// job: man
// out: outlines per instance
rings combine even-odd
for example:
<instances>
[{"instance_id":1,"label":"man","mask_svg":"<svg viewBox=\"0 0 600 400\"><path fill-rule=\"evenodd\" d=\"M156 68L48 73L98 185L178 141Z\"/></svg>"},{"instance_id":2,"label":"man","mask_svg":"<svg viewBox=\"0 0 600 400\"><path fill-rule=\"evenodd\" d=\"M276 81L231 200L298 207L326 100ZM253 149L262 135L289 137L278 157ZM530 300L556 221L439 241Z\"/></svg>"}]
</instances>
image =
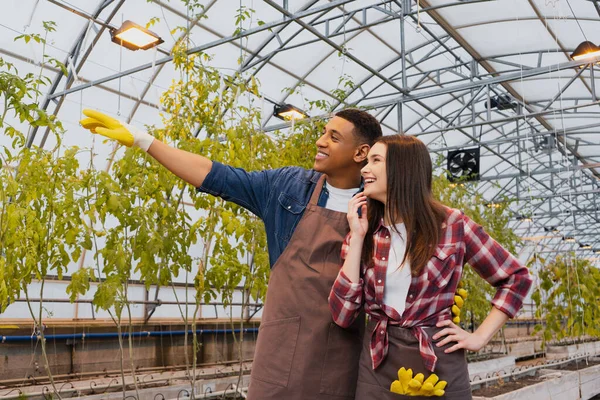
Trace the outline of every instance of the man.
<instances>
[{"instance_id":1,"label":"man","mask_svg":"<svg viewBox=\"0 0 600 400\"><path fill-rule=\"evenodd\" d=\"M144 150L177 176L204 192L232 201L262 218L266 229L270 261L272 267L252 369L248 400L289 399L342 400L353 399L356 385L358 359L361 347L360 335L361 325L359 319L348 329L339 328L332 320L328 305L328 296L341 264L340 254L342 242L349 230L345 213L350 199L359 189L362 182L360 172L372 143L383 134L378 121L368 113L354 108L338 112L326 125L323 134L316 142L317 152L312 170L293 167L252 172L230 167L204 157L171 147L155 139L147 133L95 111L83 110L87 117L80 122L85 128L129 146L135 146Z\"/></svg>"}]
</instances>

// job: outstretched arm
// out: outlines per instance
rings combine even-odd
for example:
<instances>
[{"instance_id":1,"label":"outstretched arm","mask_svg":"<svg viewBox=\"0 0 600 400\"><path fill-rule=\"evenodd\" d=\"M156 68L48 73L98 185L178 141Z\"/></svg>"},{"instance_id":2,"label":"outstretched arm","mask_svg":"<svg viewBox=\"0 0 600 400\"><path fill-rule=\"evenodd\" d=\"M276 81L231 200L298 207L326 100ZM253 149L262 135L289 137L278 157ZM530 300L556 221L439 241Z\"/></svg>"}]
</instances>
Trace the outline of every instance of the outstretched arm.
<instances>
[{"instance_id":1,"label":"outstretched arm","mask_svg":"<svg viewBox=\"0 0 600 400\"><path fill-rule=\"evenodd\" d=\"M211 160L200 155L192 153L172 147L156 139L155 139L149 147L147 152L161 164L178 177L195 187L200 187L211 170L213 164Z\"/></svg>"},{"instance_id":2,"label":"outstretched arm","mask_svg":"<svg viewBox=\"0 0 600 400\"><path fill-rule=\"evenodd\" d=\"M133 126L115 119L109 116L94 110L84 109L83 113L88 117L80 121L83 127L93 132L114 140L128 147L137 147L147 152L160 163L174 174L183 180L197 187L201 186L212 167L212 161L205 157L172 147L156 139L144 131Z\"/></svg>"},{"instance_id":3,"label":"outstretched arm","mask_svg":"<svg viewBox=\"0 0 600 400\"><path fill-rule=\"evenodd\" d=\"M183 180L193 185L200 191L231 201L249 210L263 220L265 211L271 189L284 169L247 172L240 168L235 168L218 163L202 156L172 147L156 139L144 131L126 123L117 120L98 111L86 109L83 113L88 117L81 120L81 125L92 132L117 141L123 145L130 147L137 147L147 152L160 163L174 174Z\"/></svg>"}]
</instances>

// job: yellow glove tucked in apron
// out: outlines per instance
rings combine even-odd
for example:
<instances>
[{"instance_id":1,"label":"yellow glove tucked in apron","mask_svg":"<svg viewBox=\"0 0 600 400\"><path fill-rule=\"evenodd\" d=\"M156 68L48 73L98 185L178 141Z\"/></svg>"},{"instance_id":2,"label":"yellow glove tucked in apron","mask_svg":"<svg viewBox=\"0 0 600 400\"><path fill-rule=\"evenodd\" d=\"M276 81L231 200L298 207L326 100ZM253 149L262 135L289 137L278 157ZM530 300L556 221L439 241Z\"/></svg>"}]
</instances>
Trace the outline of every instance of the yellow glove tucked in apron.
<instances>
[{"instance_id":1,"label":"yellow glove tucked in apron","mask_svg":"<svg viewBox=\"0 0 600 400\"><path fill-rule=\"evenodd\" d=\"M431 374L426 380L421 372L413 377L413 372L411 368L407 370L403 367L398 370L398 379L391 383L390 392L411 396L425 396L430 397L432 396L439 397L444 395L447 382L439 380L439 377L435 374Z\"/></svg>"}]
</instances>

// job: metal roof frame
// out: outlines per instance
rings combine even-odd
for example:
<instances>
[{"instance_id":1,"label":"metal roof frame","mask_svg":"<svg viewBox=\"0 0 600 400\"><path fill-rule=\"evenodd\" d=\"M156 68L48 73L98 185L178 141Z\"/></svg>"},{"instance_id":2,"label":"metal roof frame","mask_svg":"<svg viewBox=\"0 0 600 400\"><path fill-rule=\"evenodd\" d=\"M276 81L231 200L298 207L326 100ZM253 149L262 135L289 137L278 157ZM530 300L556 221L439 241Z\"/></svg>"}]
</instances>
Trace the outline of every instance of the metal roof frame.
<instances>
[{"instance_id":1,"label":"metal roof frame","mask_svg":"<svg viewBox=\"0 0 600 400\"><path fill-rule=\"evenodd\" d=\"M358 9L346 10L351 0L339 0L326 3L309 0L296 12L289 11L286 1L265 0L266 4L279 12L282 18L190 49L191 54L238 41L242 38L269 30L271 34L256 49L242 48L249 55L240 66L241 70L256 74L266 65L276 66L278 55L320 41L332 48L300 75L293 75L297 85L305 83L334 100L336 107L345 107L345 103L335 99L325 90L310 82L311 75L318 66L337 51L366 71L348 94L358 99L349 103L370 107L386 127L427 138L432 152L441 153L474 145L482 147L482 158L493 161L482 170L480 187L499 182L504 186L490 197L494 202L502 194L519 202L521 210L530 210L534 220L527 232L542 232L545 225L559 225L563 232L587 239L596 247L600 247L600 220L597 203L600 186L600 155L588 155L584 150L599 145L600 123L583 123L561 128L550 122L558 114L564 121L596 118L600 113L596 90L596 77L600 71L597 65L600 59L563 62L548 68L545 57L558 54L568 55L572 50L562 43L559 36L546 24L547 33L557 42L557 48L481 56L459 30L487 23L500 24L511 20L501 19L452 26L442 15L445 9L483 3L488 0L453 1L434 6L434 1L420 0L422 8L418 11L411 0L374 1ZM61 86L62 74L58 73L42 105L56 114L68 95L155 67L155 72L145 87L138 99L127 119L132 119L163 66L172 60L170 55L156 61L74 86L71 74ZM94 19L113 4L112 17L124 2L100 1L86 27L75 40L68 58L75 61L82 55L75 67L79 71L105 27ZM346 45L364 32L369 32L380 41L392 40L401 47L389 46L393 56L379 65L370 65L360 56L346 50ZM514 88L514 82L562 78L563 82L551 96L528 101ZM426 40L414 46L404 43L404 24L418 22L419 15L429 20L420 27ZM502 111L480 106L496 95L509 95L517 105L514 111ZM387 24L398 24L399 32L397 38L382 38L373 33L373 28ZM537 151L541 139L550 135L555 138L556 147L553 152ZM588 90L584 95L563 97L563 93L576 83ZM420 67L436 56L448 59L447 64L434 68ZM80 48L91 27L100 24L88 49ZM527 17L528 21L545 21L533 0L527 0L536 17ZM268 131L287 128L285 124L273 123L266 117L263 128ZM598 18L574 16L568 19L600 22ZM295 33L282 40L280 33L293 28ZM302 41L296 40L298 35L307 32L312 35ZM404 113L418 116L415 120L405 122ZM515 56L530 56L521 63L514 61ZM189 20L190 26L203 27L198 20ZM563 249L561 242L551 241L550 245ZM33 143L37 131L32 131L28 143ZM600 16L600 8L595 0L591 1ZM276 50L265 50L276 41ZM448 135L454 135L452 144L447 144ZM289 94L284 94L277 102L284 102ZM336 40L342 35L346 39L340 44ZM534 195L523 194L534 190Z\"/></svg>"}]
</instances>

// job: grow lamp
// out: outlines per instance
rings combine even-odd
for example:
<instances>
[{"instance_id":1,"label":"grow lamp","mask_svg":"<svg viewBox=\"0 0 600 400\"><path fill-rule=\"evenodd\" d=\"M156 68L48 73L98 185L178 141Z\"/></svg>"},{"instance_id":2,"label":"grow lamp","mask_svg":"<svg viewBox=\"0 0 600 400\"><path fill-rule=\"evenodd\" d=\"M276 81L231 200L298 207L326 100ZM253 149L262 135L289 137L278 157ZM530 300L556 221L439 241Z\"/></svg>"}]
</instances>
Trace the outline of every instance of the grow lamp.
<instances>
[{"instance_id":1,"label":"grow lamp","mask_svg":"<svg viewBox=\"0 0 600 400\"><path fill-rule=\"evenodd\" d=\"M308 117L306 113L300 109L292 105L288 104L281 105L277 104L274 107L274 116L280 119L287 121L302 119Z\"/></svg>"},{"instance_id":2,"label":"grow lamp","mask_svg":"<svg viewBox=\"0 0 600 400\"><path fill-rule=\"evenodd\" d=\"M570 56L574 60L579 60L597 57L600 56L600 48L591 42L587 41L583 41L585 42L580 43L575 50Z\"/></svg>"},{"instance_id":3,"label":"grow lamp","mask_svg":"<svg viewBox=\"0 0 600 400\"><path fill-rule=\"evenodd\" d=\"M489 208L500 208L502 204L496 203L490 202L492 203L486 203L485 206Z\"/></svg>"},{"instance_id":4,"label":"grow lamp","mask_svg":"<svg viewBox=\"0 0 600 400\"><path fill-rule=\"evenodd\" d=\"M164 42L158 35L143 27L127 19L120 28L111 31L111 40L115 43L134 51L139 49L146 50Z\"/></svg>"},{"instance_id":5,"label":"grow lamp","mask_svg":"<svg viewBox=\"0 0 600 400\"><path fill-rule=\"evenodd\" d=\"M575 238L572 236L563 236L562 240L565 242L573 243L575 242Z\"/></svg>"}]
</instances>

